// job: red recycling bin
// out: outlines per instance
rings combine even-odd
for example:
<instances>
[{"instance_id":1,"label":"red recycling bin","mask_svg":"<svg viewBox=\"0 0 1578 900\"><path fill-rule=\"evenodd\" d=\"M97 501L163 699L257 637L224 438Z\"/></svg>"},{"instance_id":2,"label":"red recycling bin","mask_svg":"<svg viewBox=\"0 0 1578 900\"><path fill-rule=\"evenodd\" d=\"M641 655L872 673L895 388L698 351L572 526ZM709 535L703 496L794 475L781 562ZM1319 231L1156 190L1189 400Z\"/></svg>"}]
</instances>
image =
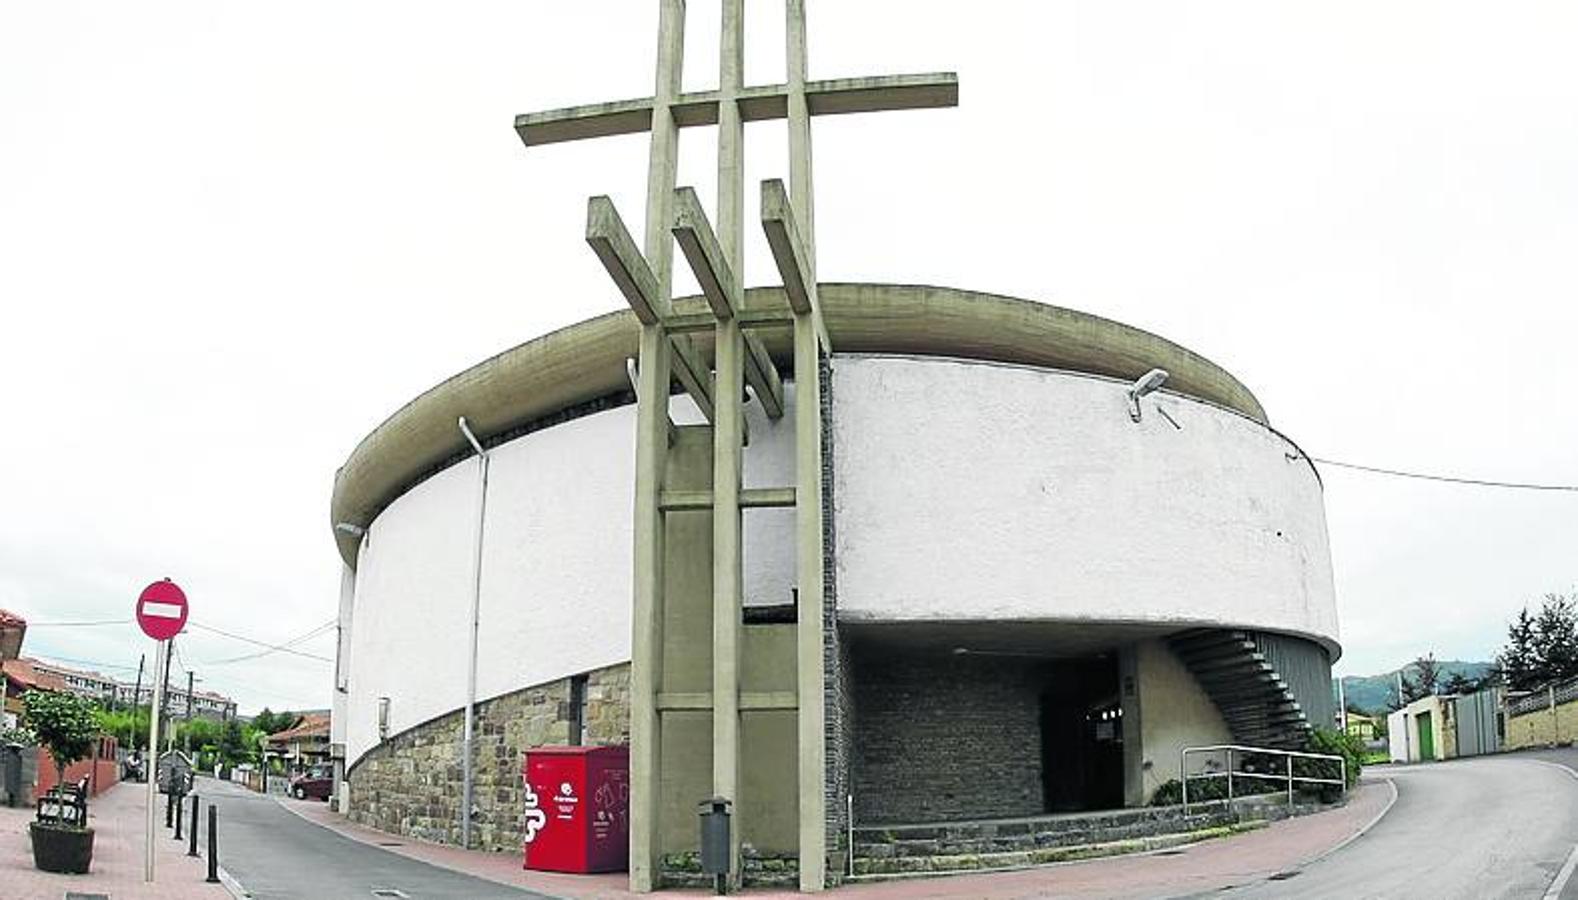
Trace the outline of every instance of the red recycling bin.
<instances>
[{"instance_id":1,"label":"red recycling bin","mask_svg":"<svg viewBox=\"0 0 1578 900\"><path fill-rule=\"evenodd\" d=\"M522 772L525 785L525 814L523 825L525 868L569 873L622 872L628 868L628 819L629 789L628 746L595 747L577 746L547 746L528 749Z\"/></svg>"}]
</instances>

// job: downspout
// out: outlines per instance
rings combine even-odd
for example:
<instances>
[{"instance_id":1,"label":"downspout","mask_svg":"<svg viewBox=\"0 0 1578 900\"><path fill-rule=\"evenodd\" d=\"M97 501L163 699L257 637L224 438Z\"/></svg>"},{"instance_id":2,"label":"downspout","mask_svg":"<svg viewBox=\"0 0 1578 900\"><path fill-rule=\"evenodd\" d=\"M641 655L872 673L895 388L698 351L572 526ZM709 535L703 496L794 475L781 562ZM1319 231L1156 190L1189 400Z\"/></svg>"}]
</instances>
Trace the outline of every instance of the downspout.
<instances>
[{"instance_id":1,"label":"downspout","mask_svg":"<svg viewBox=\"0 0 1578 900\"><path fill-rule=\"evenodd\" d=\"M468 650L468 674L463 733L463 795L461 815L462 846L469 850L471 846L472 814L474 802L474 718L477 689L477 667L483 544L489 464L488 456L462 416L458 421L459 428L477 454L479 461L479 488Z\"/></svg>"}]
</instances>

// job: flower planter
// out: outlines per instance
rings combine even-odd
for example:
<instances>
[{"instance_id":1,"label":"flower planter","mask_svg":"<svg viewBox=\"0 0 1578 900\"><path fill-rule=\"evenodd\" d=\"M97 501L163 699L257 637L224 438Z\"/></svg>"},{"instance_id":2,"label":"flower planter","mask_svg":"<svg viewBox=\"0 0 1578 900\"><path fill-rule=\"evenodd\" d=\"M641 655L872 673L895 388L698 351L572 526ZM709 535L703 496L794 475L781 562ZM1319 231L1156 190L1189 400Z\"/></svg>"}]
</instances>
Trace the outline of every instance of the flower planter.
<instances>
[{"instance_id":1,"label":"flower planter","mask_svg":"<svg viewBox=\"0 0 1578 900\"><path fill-rule=\"evenodd\" d=\"M68 874L88 874L91 861L94 833L93 829L63 828L30 822L30 832L35 865L39 870Z\"/></svg>"}]
</instances>

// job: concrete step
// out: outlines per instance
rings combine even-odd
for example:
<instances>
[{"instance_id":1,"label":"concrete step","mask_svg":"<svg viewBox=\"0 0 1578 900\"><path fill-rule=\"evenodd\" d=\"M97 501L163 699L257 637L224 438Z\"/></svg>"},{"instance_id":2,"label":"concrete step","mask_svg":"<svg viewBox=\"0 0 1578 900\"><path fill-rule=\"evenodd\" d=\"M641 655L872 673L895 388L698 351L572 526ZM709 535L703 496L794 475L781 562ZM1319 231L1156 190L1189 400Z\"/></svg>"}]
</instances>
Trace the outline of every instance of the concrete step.
<instances>
[{"instance_id":1,"label":"concrete step","mask_svg":"<svg viewBox=\"0 0 1578 900\"><path fill-rule=\"evenodd\" d=\"M970 825L966 824L937 828L906 828L889 831L874 829L857 830L855 840L856 858L877 859L971 855L1025 851L1145 838L1161 834L1198 830L1232 824L1237 818L1225 809L1204 808L1186 818L1174 807L1137 811L1135 815L1123 817L1084 817L1023 822Z\"/></svg>"},{"instance_id":2,"label":"concrete step","mask_svg":"<svg viewBox=\"0 0 1578 900\"><path fill-rule=\"evenodd\" d=\"M938 873L1015 869L1072 861L1156 851L1226 836L1263 827L1263 819L1238 823L1224 824L1189 830L1166 832L1140 837L1011 851L902 856L875 858L856 856L853 881L879 880Z\"/></svg>"}]
</instances>

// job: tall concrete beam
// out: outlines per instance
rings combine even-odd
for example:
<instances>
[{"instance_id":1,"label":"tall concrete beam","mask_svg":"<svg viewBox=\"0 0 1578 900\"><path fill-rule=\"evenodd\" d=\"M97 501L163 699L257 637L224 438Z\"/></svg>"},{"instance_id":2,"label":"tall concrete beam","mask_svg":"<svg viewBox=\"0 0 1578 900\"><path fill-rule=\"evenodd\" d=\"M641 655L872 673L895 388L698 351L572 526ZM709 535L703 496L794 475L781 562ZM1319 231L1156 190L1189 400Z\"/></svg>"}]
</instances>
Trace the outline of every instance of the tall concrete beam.
<instances>
[{"instance_id":1,"label":"tall concrete beam","mask_svg":"<svg viewBox=\"0 0 1578 900\"><path fill-rule=\"evenodd\" d=\"M643 322L640 340L640 363L637 380L637 438L634 519L630 833L629 885L633 891L650 892L660 883L662 858L660 808L662 724L657 698L662 686L665 553L661 504L669 435L668 401L673 343L660 322ZM666 312L671 290L672 238L668 230L677 162L678 129L670 110L679 93L682 71L684 26L684 0L661 0L649 155L645 260L656 284L657 312Z\"/></svg>"}]
</instances>

